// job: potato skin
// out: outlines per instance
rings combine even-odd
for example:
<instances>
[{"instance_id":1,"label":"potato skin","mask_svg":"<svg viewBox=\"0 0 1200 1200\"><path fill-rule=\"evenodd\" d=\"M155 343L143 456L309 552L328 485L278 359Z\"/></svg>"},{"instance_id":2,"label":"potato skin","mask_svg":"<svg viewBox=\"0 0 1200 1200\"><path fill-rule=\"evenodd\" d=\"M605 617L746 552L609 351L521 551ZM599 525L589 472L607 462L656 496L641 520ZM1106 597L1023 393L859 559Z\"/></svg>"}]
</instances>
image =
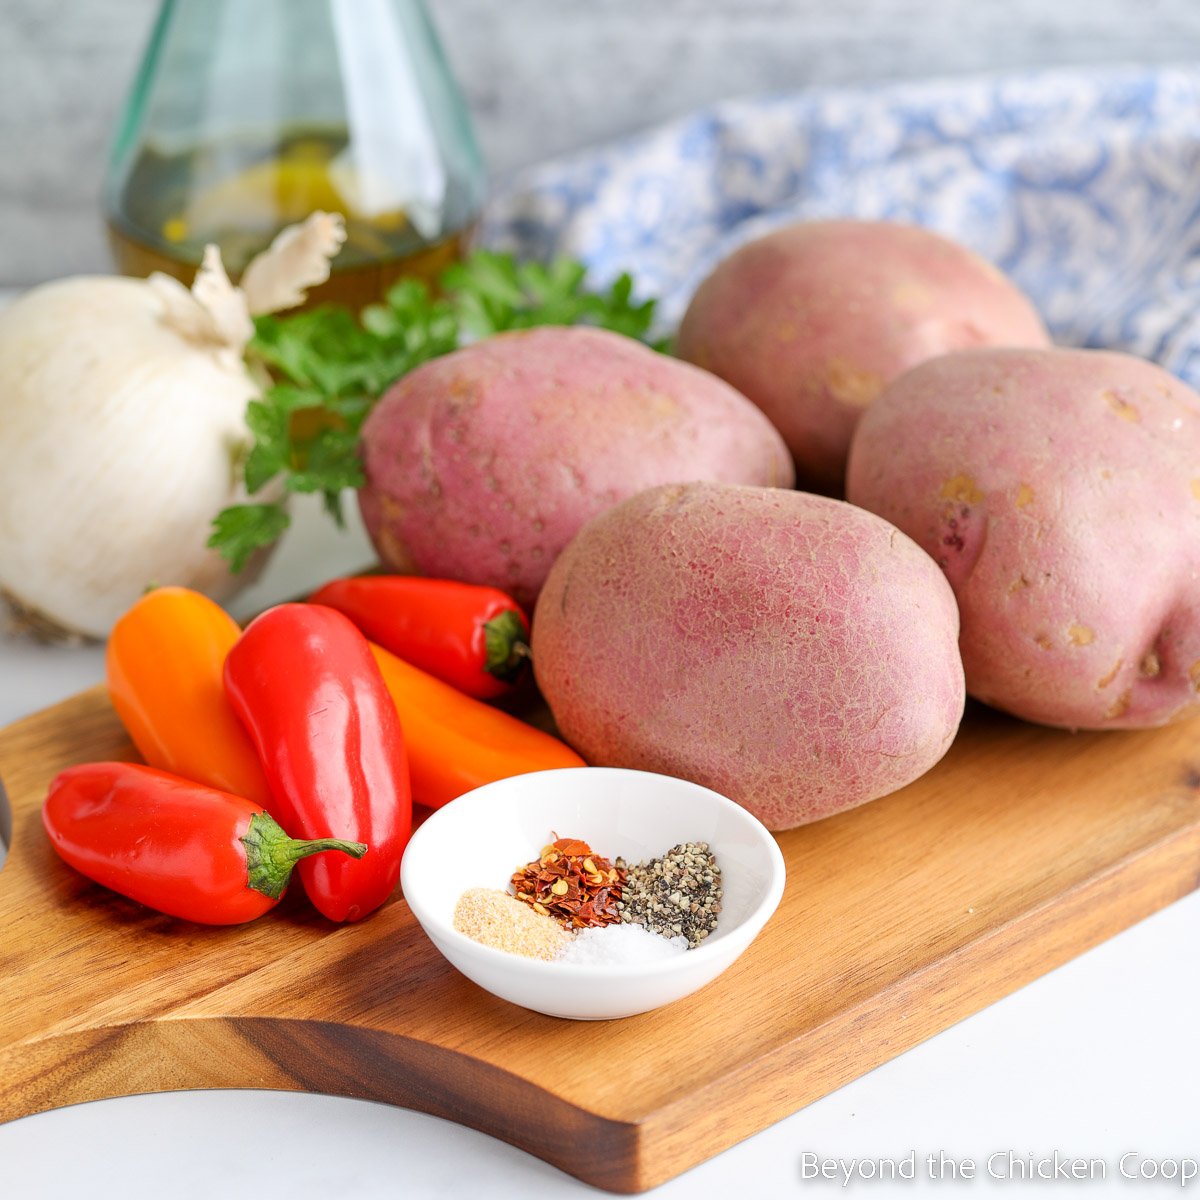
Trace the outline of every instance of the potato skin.
<instances>
[{"instance_id":1,"label":"potato skin","mask_svg":"<svg viewBox=\"0 0 1200 1200\"><path fill-rule=\"evenodd\" d=\"M962 618L961 647L970 694L1028 720L1071 728L1116 729L1156 726L1200 710L1200 396L1166 372L1131 356L1098 350L968 350L924 364L894 382L861 421L849 458L848 497L899 526L939 561L957 596Z\"/></svg>"},{"instance_id":2,"label":"potato skin","mask_svg":"<svg viewBox=\"0 0 1200 1200\"><path fill-rule=\"evenodd\" d=\"M698 483L654 488L626 501L590 522L558 558L539 599L532 632L536 678L564 736L589 762L654 770L693 780L731 796L776 831L807 823L894 791L930 769L949 747L962 717L964 691L953 596L933 561L887 523L842 502L791 491Z\"/></svg>"},{"instance_id":3,"label":"potato skin","mask_svg":"<svg viewBox=\"0 0 1200 1200\"><path fill-rule=\"evenodd\" d=\"M886 222L834 220L792 225L746 244L725 259L699 287L683 319L677 340L678 355L720 375L759 406L781 432L793 455L800 485L842 495L847 451L855 423L888 382L917 363L955 349L984 345L1045 346L1049 340L1042 322L1026 297L990 263L947 239L921 228Z\"/></svg>"},{"instance_id":4,"label":"potato skin","mask_svg":"<svg viewBox=\"0 0 1200 1200\"><path fill-rule=\"evenodd\" d=\"M366 527L385 565L393 569L498 586L526 605L532 602L558 553L588 519L635 492L659 483L697 479L788 487L794 478L787 448L763 414L726 383L695 367L660 354L631 339L595 328L537 328L493 337L426 364L404 377L383 397L363 427L365 483L358 497Z\"/></svg>"}]
</instances>

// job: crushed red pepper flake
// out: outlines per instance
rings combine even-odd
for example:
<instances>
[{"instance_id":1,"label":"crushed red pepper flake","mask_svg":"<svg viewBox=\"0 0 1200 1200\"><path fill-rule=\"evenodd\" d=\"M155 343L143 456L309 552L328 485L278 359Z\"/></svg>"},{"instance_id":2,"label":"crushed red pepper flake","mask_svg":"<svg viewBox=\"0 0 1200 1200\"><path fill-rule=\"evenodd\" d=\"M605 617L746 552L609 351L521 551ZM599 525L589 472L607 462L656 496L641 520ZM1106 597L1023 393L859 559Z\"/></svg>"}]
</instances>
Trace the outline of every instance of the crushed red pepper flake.
<instances>
[{"instance_id":1,"label":"crushed red pepper flake","mask_svg":"<svg viewBox=\"0 0 1200 1200\"><path fill-rule=\"evenodd\" d=\"M573 838L558 838L553 834L555 840L543 847L538 858L517 869L512 876L511 885L517 899L529 905L537 912L550 915L566 929L596 927L616 923L621 920L619 906L628 873L608 859L596 854L586 842Z\"/></svg>"}]
</instances>

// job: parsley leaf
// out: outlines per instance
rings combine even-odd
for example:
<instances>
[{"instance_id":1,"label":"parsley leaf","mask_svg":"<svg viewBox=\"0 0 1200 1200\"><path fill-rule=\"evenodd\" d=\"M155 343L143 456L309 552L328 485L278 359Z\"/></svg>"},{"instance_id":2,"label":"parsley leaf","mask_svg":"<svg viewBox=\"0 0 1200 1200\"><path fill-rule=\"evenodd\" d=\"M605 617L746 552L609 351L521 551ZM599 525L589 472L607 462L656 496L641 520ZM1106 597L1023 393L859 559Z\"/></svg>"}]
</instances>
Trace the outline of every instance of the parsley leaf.
<instances>
[{"instance_id":1,"label":"parsley leaf","mask_svg":"<svg viewBox=\"0 0 1200 1200\"><path fill-rule=\"evenodd\" d=\"M376 400L397 380L425 361L451 352L467 342L505 331L544 325L591 324L649 342L659 350L666 346L651 340L655 301L635 302L632 278L623 274L604 291L588 291L584 265L564 257L548 263L518 263L511 255L479 250L441 275L437 297L423 281L403 280L390 289L382 303L367 307L357 319L347 308L326 305L306 312L258 317L247 353L248 367L272 380L261 397L249 402L245 420L254 441L241 463L246 492L253 496L274 480L284 493L320 493L327 512L341 525L343 491L364 483L359 447L360 429ZM228 507L215 519L209 542L239 571L254 550L275 540L290 523L282 504L261 502Z\"/></svg>"},{"instance_id":2,"label":"parsley leaf","mask_svg":"<svg viewBox=\"0 0 1200 1200\"><path fill-rule=\"evenodd\" d=\"M249 401L246 413L246 423L255 440L244 464L244 479L247 492L253 495L277 475L289 469L292 462L292 414L300 410L321 407L323 400L321 393L287 385L277 385L268 389L262 398Z\"/></svg>"},{"instance_id":3,"label":"parsley leaf","mask_svg":"<svg viewBox=\"0 0 1200 1200\"><path fill-rule=\"evenodd\" d=\"M605 293L585 290L586 268L574 260L559 258L547 264L532 262L517 264L513 257L480 250L462 263L449 267L441 281L456 309L463 329L478 338L504 331L543 325L591 324L645 340L653 322L654 301L632 302L633 280L626 274L619 277Z\"/></svg>"},{"instance_id":4,"label":"parsley leaf","mask_svg":"<svg viewBox=\"0 0 1200 1200\"><path fill-rule=\"evenodd\" d=\"M347 428L324 428L304 443L302 464L295 467L286 481L287 490L304 493L325 492L327 507L331 496L338 497L343 489L360 487L365 481L358 453L358 431Z\"/></svg>"},{"instance_id":5,"label":"parsley leaf","mask_svg":"<svg viewBox=\"0 0 1200 1200\"><path fill-rule=\"evenodd\" d=\"M213 532L208 541L208 546L216 548L229 560L231 568L235 573L240 571L254 552L261 547L268 546L278 539L290 523L290 517L279 504L249 504L227 507L213 521Z\"/></svg>"}]
</instances>

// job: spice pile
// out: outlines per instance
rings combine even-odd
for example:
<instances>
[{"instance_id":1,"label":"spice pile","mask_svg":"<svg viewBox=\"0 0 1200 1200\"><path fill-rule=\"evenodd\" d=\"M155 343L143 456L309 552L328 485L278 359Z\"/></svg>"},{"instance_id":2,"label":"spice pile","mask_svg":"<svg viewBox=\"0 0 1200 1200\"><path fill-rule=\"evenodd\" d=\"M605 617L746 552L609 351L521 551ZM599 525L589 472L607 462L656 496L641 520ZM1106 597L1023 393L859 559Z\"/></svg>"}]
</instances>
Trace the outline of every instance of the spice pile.
<instances>
[{"instance_id":1,"label":"spice pile","mask_svg":"<svg viewBox=\"0 0 1200 1200\"><path fill-rule=\"evenodd\" d=\"M699 946L716 928L722 901L721 871L707 843L683 842L657 858L631 865L619 857L614 863L577 838L554 838L535 858L512 872L511 893L481 887L464 892L454 912L454 928L482 944L528 957L576 964L627 965L669 958Z\"/></svg>"},{"instance_id":2,"label":"spice pile","mask_svg":"<svg viewBox=\"0 0 1200 1200\"><path fill-rule=\"evenodd\" d=\"M516 898L531 906L536 912L554 917L564 928L600 927L620 920L618 905L626 876L624 869L618 869L607 859L593 853L588 844L577 839L563 838L544 846L538 858L515 871L510 882Z\"/></svg>"},{"instance_id":3,"label":"spice pile","mask_svg":"<svg viewBox=\"0 0 1200 1200\"><path fill-rule=\"evenodd\" d=\"M707 843L688 843L678 844L661 857L630 867L620 858L615 866L627 877L624 898L617 904L621 921L636 924L665 937L684 936L690 949L698 946L715 928L722 905L721 871Z\"/></svg>"},{"instance_id":4,"label":"spice pile","mask_svg":"<svg viewBox=\"0 0 1200 1200\"><path fill-rule=\"evenodd\" d=\"M554 921L545 920L506 892L497 889L475 888L464 892L457 904L454 916L454 927L481 944L538 959L551 960L563 950L570 939L565 930Z\"/></svg>"},{"instance_id":5,"label":"spice pile","mask_svg":"<svg viewBox=\"0 0 1200 1200\"><path fill-rule=\"evenodd\" d=\"M654 935L639 925L616 923L603 928L584 929L569 937L566 944L556 956L557 961L575 964L604 965L626 965L647 963L677 956L687 950L687 942L681 937L666 937Z\"/></svg>"}]
</instances>

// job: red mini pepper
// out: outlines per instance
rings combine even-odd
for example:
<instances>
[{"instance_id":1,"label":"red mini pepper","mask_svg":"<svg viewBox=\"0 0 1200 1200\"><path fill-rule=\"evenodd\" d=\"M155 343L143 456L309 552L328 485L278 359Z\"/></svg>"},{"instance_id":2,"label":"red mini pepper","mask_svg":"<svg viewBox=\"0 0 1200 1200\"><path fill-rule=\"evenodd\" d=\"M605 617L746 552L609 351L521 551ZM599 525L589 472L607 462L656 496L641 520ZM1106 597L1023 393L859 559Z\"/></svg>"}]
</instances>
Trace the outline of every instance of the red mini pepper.
<instances>
[{"instance_id":1,"label":"red mini pepper","mask_svg":"<svg viewBox=\"0 0 1200 1200\"><path fill-rule=\"evenodd\" d=\"M411 829L411 793L405 749L398 716L366 640L347 618L329 608L305 604L284 604L261 615L248 626L225 660L225 688L233 707L251 736L273 795L272 813L290 835L307 838L344 836L368 843L370 849L360 862L331 856L301 862L299 872L308 896L323 915L337 921L353 921L365 917L388 899L399 878L400 860Z\"/></svg>"},{"instance_id":2,"label":"red mini pepper","mask_svg":"<svg viewBox=\"0 0 1200 1200\"><path fill-rule=\"evenodd\" d=\"M513 598L494 588L448 580L381 575L344 578L328 583L309 598L311 603L329 606L345 614L371 640L392 653L477 699L491 699L506 693L528 669L529 622Z\"/></svg>"},{"instance_id":3,"label":"red mini pepper","mask_svg":"<svg viewBox=\"0 0 1200 1200\"><path fill-rule=\"evenodd\" d=\"M53 780L43 807L43 822L56 852L71 866L94 881L161 912L195 922L218 925L245 923L272 908L284 893L294 865L303 858L330 850L360 858L368 847L339 840L298 841L291 839L261 807L243 798L135 763L105 762L68 768Z\"/></svg>"}]
</instances>

